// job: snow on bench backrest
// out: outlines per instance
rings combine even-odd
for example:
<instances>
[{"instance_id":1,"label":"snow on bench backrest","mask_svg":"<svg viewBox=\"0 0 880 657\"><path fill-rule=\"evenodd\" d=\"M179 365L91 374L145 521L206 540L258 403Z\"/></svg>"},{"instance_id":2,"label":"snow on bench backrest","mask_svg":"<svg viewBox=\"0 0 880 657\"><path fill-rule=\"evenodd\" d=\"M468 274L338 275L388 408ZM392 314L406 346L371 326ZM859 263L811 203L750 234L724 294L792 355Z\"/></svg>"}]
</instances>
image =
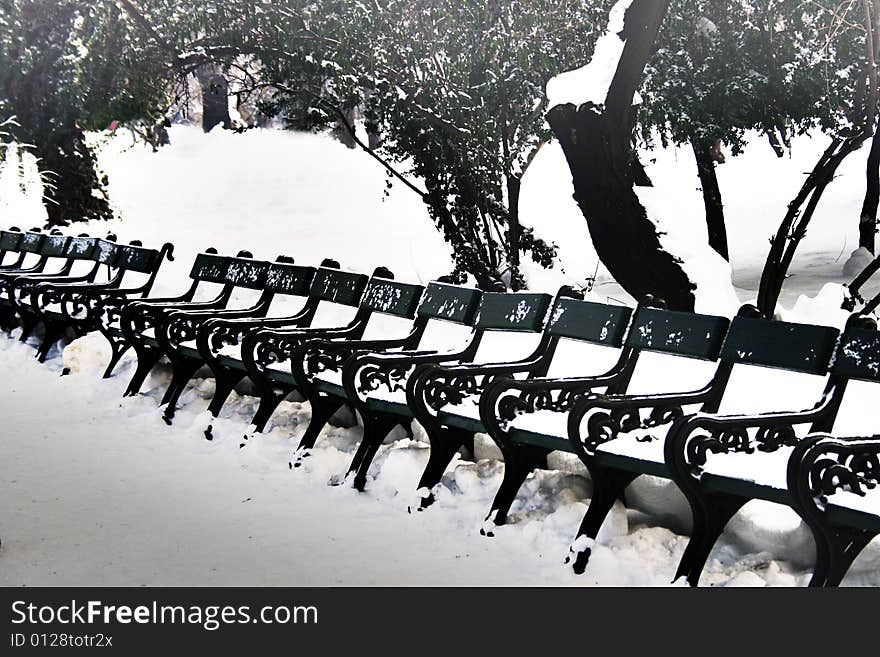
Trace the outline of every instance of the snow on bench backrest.
<instances>
[{"instance_id":1,"label":"snow on bench backrest","mask_svg":"<svg viewBox=\"0 0 880 657\"><path fill-rule=\"evenodd\" d=\"M256 260L250 257L239 254L239 256L229 258L227 269L223 281L234 286L233 292L228 308L234 308L251 307L263 293L265 289L267 275L271 263L267 261Z\"/></svg>"},{"instance_id":2,"label":"snow on bench backrest","mask_svg":"<svg viewBox=\"0 0 880 657\"><path fill-rule=\"evenodd\" d=\"M880 398L880 333L876 329L856 328L848 328L842 338L832 368L832 376L849 379L847 384L834 426L834 434L840 436L863 436L880 434L880 423L874 410Z\"/></svg>"},{"instance_id":3,"label":"snow on bench backrest","mask_svg":"<svg viewBox=\"0 0 880 657\"><path fill-rule=\"evenodd\" d=\"M321 300L311 325L317 327L332 327L346 325L352 320L357 310L358 305L369 278L365 274L341 271L335 268L319 267L315 273L308 296Z\"/></svg>"},{"instance_id":4,"label":"snow on bench backrest","mask_svg":"<svg viewBox=\"0 0 880 657\"><path fill-rule=\"evenodd\" d=\"M297 313L302 309L304 302L303 297L308 296L316 271L315 267L296 265L291 260L285 261L280 259L271 264L266 275L265 289L275 294L268 315L270 317L276 317L289 316Z\"/></svg>"},{"instance_id":5,"label":"snow on bench backrest","mask_svg":"<svg viewBox=\"0 0 880 657\"><path fill-rule=\"evenodd\" d=\"M632 314L632 309L624 306L616 306L560 296L549 315L546 329L549 334L559 338L547 375L552 378L596 375L609 371L619 359L622 345Z\"/></svg>"},{"instance_id":6,"label":"snow on bench backrest","mask_svg":"<svg viewBox=\"0 0 880 657\"><path fill-rule=\"evenodd\" d=\"M633 394L645 394L671 392L684 392L699 389L710 382L717 368L717 362L730 321L724 317L666 310L642 306L636 312L625 343L629 347L640 351L636 367L626 392Z\"/></svg>"},{"instance_id":7,"label":"snow on bench backrest","mask_svg":"<svg viewBox=\"0 0 880 657\"><path fill-rule=\"evenodd\" d=\"M542 338L542 331L546 315L553 298L546 294L524 293L483 293L475 322L476 327L485 331L474 359L475 363L508 362L525 358L533 352Z\"/></svg>"},{"instance_id":8,"label":"snow on bench backrest","mask_svg":"<svg viewBox=\"0 0 880 657\"><path fill-rule=\"evenodd\" d=\"M40 250L40 254L53 258L60 258L65 256L65 251L68 243L71 238L63 235L48 235L44 241Z\"/></svg>"},{"instance_id":9,"label":"snow on bench backrest","mask_svg":"<svg viewBox=\"0 0 880 657\"><path fill-rule=\"evenodd\" d=\"M18 252L23 237L23 233L16 231L8 231L4 230L0 232L0 253L14 252Z\"/></svg>"},{"instance_id":10,"label":"snow on bench backrest","mask_svg":"<svg viewBox=\"0 0 880 657\"><path fill-rule=\"evenodd\" d=\"M115 267L124 270L121 286L124 288L129 287L139 287L144 284L152 273L159 265L160 252L155 249L144 247L138 244L129 244L119 245L101 240L100 249L108 252L101 255L99 260L103 263L108 256L110 248L106 245L111 245L118 253L115 259L111 264Z\"/></svg>"},{"instance_id":11,"label":"snow on bench backrest","mask_svg":"<svg viewBox=\"0 0 880 657\"><path fill-rule=\"evenodd\" d=\"M733 363L733 370L719 409L723 413L764 413L772 411L797 411L809 408L818 402L826 385L828 371L839 333L835 328L744 317L735 317L721 352L722 360Z\"/></svg>"},{"instance_id":12,"label":"snow on bench backrest","mask_svg":"<svg viewBox=\"0 0 880 657\"><path fill-rule=\"evenodd\" d=\"M197 254L190 272L190 278L200 282L194 300L199 301L209 300L217 296L225 284L225 275L228 265L229 257L207 252Z\"/></svg>"},{"instance_id":13,"label":"snow on bench backrest","mask_svg":"<svg viewBox=\"0 0 880 657\"><path fill-rule=\"evenodd\" d=\"M372 312L363 336L366 340L397 338L406 336L412 328L417 308L425 289L420 285L404 283L374 276L368 283L361 300L360 307Z\"/></svg>"},{"instance_id":14,"label":"snow on bench backrest","mask_svg":"<svg viewBox=\"0 0 880 657\"><path fill-rule=\"evenodd\" d=\"M93 255L96 257L95 248L98 242L98 238L83 236L71 237L65 248L65 257L76 260L87 259L92 259Z\"/></svg>"},{"instance_id":15,"label":"snow on bench backrest","mask_svg":"<svg viewBox=\"0 0 880 657\"><path fill-rule=\"evenodd\" d=\"M45 234L28 231L22 237L19 247L22 252L29 253L39 253L44 239L47 238Z\"/></svg>"},{"instance_id":16,"label":"snow on bench backrest","mask_svg":"<svg viewBox=\"0 0 880 657\"><path fill-rule=\"evenodd\" d=\"M429 283L423 295L417 311L417 316L428 322L419 344L419 349L431 349L439 351L455 351L463 349L473 336L473 325L482 294L478 289L455 285L435 281Z\"/></svg>"}]
</instances>

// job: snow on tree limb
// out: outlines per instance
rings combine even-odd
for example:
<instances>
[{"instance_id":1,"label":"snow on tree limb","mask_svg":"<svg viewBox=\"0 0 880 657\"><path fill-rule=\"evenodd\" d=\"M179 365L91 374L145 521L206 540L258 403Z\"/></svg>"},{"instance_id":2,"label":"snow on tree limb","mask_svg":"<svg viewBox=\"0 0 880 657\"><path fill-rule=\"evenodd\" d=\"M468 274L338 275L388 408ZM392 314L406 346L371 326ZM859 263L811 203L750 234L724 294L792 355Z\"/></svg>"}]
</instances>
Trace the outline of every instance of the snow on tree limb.
<instances>
[{"instance_id":1,"label":"snow on tree limb","mask_svg":"<svg viewBox=\"0 0 880 657\"><path fill-rule=\"evenodd\" d=\"M578 107L589 102L599 107L604 105L624 50L625 42L620 36L624 29L625 15L634 0L619 0L609 13L609 20L607 29L597 42L592 60L583 67L556 75L547 82L546 91L549 107L569 103ZM634 104L640 104L640 99L637 93Z\"/></svg>"}]
</instances>

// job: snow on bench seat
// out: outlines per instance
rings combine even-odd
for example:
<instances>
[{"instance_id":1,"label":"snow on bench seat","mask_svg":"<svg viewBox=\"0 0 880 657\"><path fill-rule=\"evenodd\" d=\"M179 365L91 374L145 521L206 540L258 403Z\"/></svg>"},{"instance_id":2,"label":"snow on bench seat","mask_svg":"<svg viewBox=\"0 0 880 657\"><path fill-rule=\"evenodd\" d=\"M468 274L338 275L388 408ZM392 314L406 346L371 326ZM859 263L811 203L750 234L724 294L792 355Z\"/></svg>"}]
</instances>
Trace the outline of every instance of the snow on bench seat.
<instances>
[{"instance_id":1,"label":"snow on bench seat","mask_svg":"<svg viewBox=\"0 0 880 657\"><path fill-rule=\"evenodd\" d=\"M711 455L704 466L701 480L710 489L738 494L743 491L743 485L759 487L767 500L788 504L789 495L786 476L788 463L793 447L783 446L772 452L755 451L751 453L736 453Z\"/></svg>"},{"instance_id":2,"label":"snow on bench seat","mask_svg":"<svg viewBox=\"0 0 880 657\"><path fill-rule=\"evenodd\" d=\"M833 522L848 526L852 526L871 531L880 531L880 489L871 489L863 496L847 491L839 491L829 497L825 507L826 513Z\"/></svg>"}]
</instances>

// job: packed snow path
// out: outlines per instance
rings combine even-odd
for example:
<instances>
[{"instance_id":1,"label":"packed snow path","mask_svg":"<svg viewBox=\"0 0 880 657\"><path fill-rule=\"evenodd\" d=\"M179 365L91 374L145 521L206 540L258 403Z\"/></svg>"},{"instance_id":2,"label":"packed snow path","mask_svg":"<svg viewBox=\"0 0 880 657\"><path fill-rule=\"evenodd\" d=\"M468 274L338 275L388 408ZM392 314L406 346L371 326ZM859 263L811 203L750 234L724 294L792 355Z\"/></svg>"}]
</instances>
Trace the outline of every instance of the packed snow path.
<instances>
[{"instance_id":1,"label":"packed snow path","mask_svg":"<svg viewBox=\"0 0 880 657\"><path fill-rule=\"evenodd\" d=\"M155 374L148 394L124 400L120 396L128 370L105 382L99 378L101 338L93 335L70 346L64 357L75 372L60 378L61 356L40 367L33 359L33 348L0 335L0 354L6 374L0 405L3 426L0 436L0 585L667 585L686 540L639 511L617 508L585 575L576 576L562 563L584 507L588 481L563 471L543 472L529 480L513 512L514 524L502 528L493 540L480 536L478 529L501 475L501 464L489 458L477 464L461 462L448 473L437 502L427 513L408 514L406 509L426 452L422 444L405 439L382 448L368 492L360 495L347 485L331 487L326 483L344 469L360 432L359 428L330 430L303 468L291 471L287 462L309 406L285 403L271 432L239 447L246 422L237 414L254 404L255 399L239 396L215 426L215 441L203 438L205 395L212 384L205 380L187 392L174 427L166 427L155 404L167 375ZM793 564L811 546L802 528L780 524L760 509L734 523L707 567L703 582L718 585L803 585L809 576ZM871 545L847 583L876 585L879 550ZM651 507L653 497L648 488L633 497L636 506ZM761 546L792 561L776 561Z\"/></svg>"}]
</instances>

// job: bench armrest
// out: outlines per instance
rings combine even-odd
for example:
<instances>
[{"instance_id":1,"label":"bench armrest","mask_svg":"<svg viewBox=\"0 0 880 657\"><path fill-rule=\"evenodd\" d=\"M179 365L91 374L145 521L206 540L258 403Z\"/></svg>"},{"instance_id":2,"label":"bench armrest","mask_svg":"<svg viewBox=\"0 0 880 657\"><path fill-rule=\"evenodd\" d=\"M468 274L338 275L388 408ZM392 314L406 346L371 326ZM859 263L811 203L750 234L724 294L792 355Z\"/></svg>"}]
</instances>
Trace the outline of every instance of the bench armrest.
<instances>
[{"instance_id":1,"label":"bench armrest","mask_svg":"<svg viewBox=\"0 0 880 657\"><path fill-rule=\"evenodd\" d=\"M867 490L880 486L880 436L864 437L836 437L821 433L810 435L801 440L789 458L787 475L788 487L799 508L816 517L822 516L828 496L840 491L846 491L863 497Z\"/></svg>"},{"instance_id":2,"label":"bench armrest","mask_svg":"<svg viewBox=\"0 0 880 657\"><path fill-rule=\"evenodd\" d=\"M448 363L459 362L470 353L471 349L467 348L460 351L443 353L435 350L406 350L387 354L364 351L354 351L344 364L342 370L343 384L351 401L364 402L371 392L384 388L390 393L405 391L409 376L418 365L430 363Z\"/></svg>"},{"instance_id":3,"label":"bench armrest","mask_svg":"<svg viewBox=\"0 0 880 657\"><path fill-rule=\"evenodd\" d=\"M263 315L268 311L271 299L261 299L257 304L248 308L238 309L229 309L221 308L217 309L187 310L171 310L166 321L162 326L161 330L171 346L175 347L185 342L197 340L199 329L208 321L215 319L227 319L250 318Z\"/></svg>"},{"instance_id":4,"label":"bench armrest","mask_svg":"<svg viewBox=\"0 0 880 657\"><path fill-rule=\"evenodd\" d=\"M667 462L678 472L698 478L710 454L773 452L783 446L794 447L799 441L794 426L817 422L826 417L831 409L831 396L827 393L814 408L797 411L785 411L756 414L725 415L705 413L697 413L678 418L667 435L665 450Z\"/></svg>"},{"instance_id":5,"label":"bench armrest","mask_svg":"<svg viewBox=\"0 0 880 657\"><path fill-rule=\"evenodd\" d=\"M310 381L321 372L328 371L342 372L346 362L355 352L377 352L390 349L404 349L414 346L421 334L420 330L414 329L406 336L394 339L363 340L357 339L352 340L332 339L317 339L304 342L295 348L291 357L294 376L301 381Z\"/></svg>"},{"instance_id":6,"label":"bench armrest","mask_svg":"<svg viewBox=\"0 0 880 657\"><path fill-rule=\"evenodd\" d=\"M444 365L439 363L420 365L408 382L407 399L425 412L436 413L448 404L459 405L467 398L479 396L498 377L512 377L516 374L530 374L547 362L547 340L542 340L537 349L529 356L520 360L503 363L474 364L470 363Z\"/></svg>"},{"instance_id":7,"label":"bench armrest","mask_svg":"<svg viewBox=\"0 0 880 657\"><path fill-rule=\"evenodd\" d=\"M568 417L568 436L574 448L592 456L599 446L637 429L648 429L669 424L684 416L683 406L703 404L712 398L714 388L710 385L699 390L651 395L615 395L587 394L574 401ZM587 416L587 433L583 435L584 421Z\"/></svg>"},{"instance_id":8,"label":"bench armrest","mask_svg":"<svg viewBox=\"0 0 880 657\"><path fill-rule=\"evenodd\" d=\"M253 331L272 326L283 326L293 328L304 328L308 326L314 316L314 308L307 305L295 315L278 318L252 317L241 317L231 318L225 315L220 317L213 317L205 321L198 330L196 340L197 346L201 354L209 361L218 357L222 349L228 345L238 345L245 335Z\"/></svg>"},{"instance_id":9,"label":"bench armrest","mask_svg":"<svg viewBox=\"0 0 880 657\"><path fill-rule=\"evenodd\" d=\"M366 318L358 317L347 325L338 327L310 327L280 330L276 329L258 329L247 334L242 342L241 357L247 369L258 371L263 371L271 365L288 361L294 349L300 344L306 341L316 339L343 338L356 339L360 337L366 327Z\"/></svg>"}]
</instances>

